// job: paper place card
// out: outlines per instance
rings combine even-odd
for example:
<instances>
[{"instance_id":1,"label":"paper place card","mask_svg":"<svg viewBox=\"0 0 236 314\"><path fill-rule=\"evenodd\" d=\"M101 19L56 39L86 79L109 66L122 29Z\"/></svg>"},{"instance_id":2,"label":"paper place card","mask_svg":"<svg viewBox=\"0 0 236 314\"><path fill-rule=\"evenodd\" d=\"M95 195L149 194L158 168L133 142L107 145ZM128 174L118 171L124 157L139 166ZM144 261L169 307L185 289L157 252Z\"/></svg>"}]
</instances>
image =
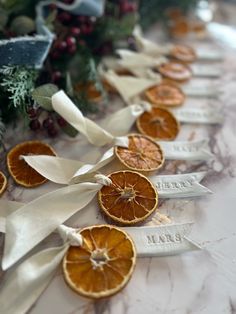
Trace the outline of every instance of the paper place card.
<instances>
[{"instance_id":1,"label":"paper place card","mask_svg":"<svg viewBox=\"0 0 236 314\"><path fill-rule=\"evenodd\" d=\"M194 64L190 66L192 67L191 68L194 76L204 77L215 78L219 77L222 75L222 71L219 67L212 65L198 64Z\"/></svg>"},{"instance_id":2,"label":"paper place card","mask_svg":"<svg viewBox=\"0 0 236 314\"><path fill-rule=\"evenodd\" d=\"M183 224L177 224L160 226L142 227L125 227L121 229L125 230L131 236L134 241L137 252L138 257L144 257L165 256L179 254L186 251L193 250L199 250L201 247L188 238L192 228L193 223L185 223Z\"/></svg>"},{"instance_id":3,"label":"paper place card","mask_svg":"<svg viewBox=\"0 0 236 314\"><path fill-rule=\"evenodd\" d=\"M218 110L210 108L176 108L178 109L173 109L172 111L178 120L183 123L192 123L211 124L222 124L223 122L223 114Z\"/></svg>"},{"instance_id":4,"label":"paper place card","mask_svg":"<svg viewBox=\"0 0 236 314\"><path fill-rule=\"evenodd\" d=\"M193 142L185 141L158 141L162 148L165 153L165 159L173 160L187 160L191 161L202 160L207 160L213 158L213 154L210 151L209 145L208 144L208 140L200 140L198 141L191 141Z\"/></svg>"},{"instance_id":5,"label":"paper place card","mask_svg":"<svg viewBox=\"0 0 236 314\"><path fill-rule=\"evenodd\" d=\"M208 84L202 85L200 85L192 83L188 83L182 86L181 87L183 91L187 96L198 97L205 97L214 98L218 98L220 94L219 90L218 90L213 86Z\"/></svg>"},{"instance_id":6,"label":"paper place card","mask_svg":"<svg viewBox=\"0 0 236 314\"><path fill-rule=\"evenodd\" d=\"M223 56L222 52L215 50L215 48L209 49L211 48L205 49L207 48L197 48L196 52L197 54L197 58L201 60L212 61L221 61L223 60Z\"/></svg>"},{"instance_id":7,"label":"paper place card","mask_svg":"<svg viewBox=\"0 0 236 314\"><path fill-rule=\"evenodd\" d=\"M160 175L148 177L153 183L156 187L160 198L180 198L191 197L202 196L213 192L207 188L199 183L205 176L207 172L197 172L193 173L174 175Z\"/></svg>"}]
</instances>

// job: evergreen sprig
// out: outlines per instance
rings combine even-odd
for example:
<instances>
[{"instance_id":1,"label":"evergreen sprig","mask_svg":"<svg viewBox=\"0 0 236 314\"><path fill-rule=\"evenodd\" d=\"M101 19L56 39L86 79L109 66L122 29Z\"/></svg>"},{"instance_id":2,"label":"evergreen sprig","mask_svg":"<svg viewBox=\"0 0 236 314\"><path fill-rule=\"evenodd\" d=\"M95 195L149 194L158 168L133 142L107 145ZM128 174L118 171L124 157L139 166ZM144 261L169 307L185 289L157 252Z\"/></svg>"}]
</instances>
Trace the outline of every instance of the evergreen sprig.
<instances>
[{"instance_id":1,"label":"evergreen sprig","mask_svg":"<svg viewBox=\"0 0 236 314\"><path fill-rule=\"evenodd\" d=\"M8 93L9 104L15 108L19 109L19 111L24 112L25 108L29 103L29 98L31 93L35 86L35 82L37 74L36 70L17 66L6 66L0 71L1 75L0 85L4 92Z\"/></svg>"}]
</instances>

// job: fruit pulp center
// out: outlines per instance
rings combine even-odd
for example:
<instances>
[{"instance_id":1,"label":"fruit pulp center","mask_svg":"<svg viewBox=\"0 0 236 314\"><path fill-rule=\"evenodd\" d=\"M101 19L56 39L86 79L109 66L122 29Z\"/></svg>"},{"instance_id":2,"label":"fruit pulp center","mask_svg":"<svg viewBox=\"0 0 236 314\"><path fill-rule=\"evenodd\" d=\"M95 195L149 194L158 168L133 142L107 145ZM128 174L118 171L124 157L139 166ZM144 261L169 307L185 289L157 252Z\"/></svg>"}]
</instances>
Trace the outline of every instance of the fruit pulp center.
<instances>
[{"instance_id":1,"label":"fruit pulp center","mask_svg":"<svg viewBox=\"0 0 236 314\"><path fill-rule=\"evenodd\" d=\"M121 191L120 195L121 193L121 198L124 199L132 200L135 196L135 192L132 187L126 187Z\"/></svg>"},{"instance_id":2,"label":"fruit pulp center","mask_svg":"<svg viewBox=\"0 0 236 314\"><path fill-rule=\"evenodd\" d=\"M91 257L91 261L93 265L93 267L98 268L96 267L101 267L106 264L107 264L107 263L109 259L107 255L107 253L105 249L96 249L92 252Z\"/></svg>"},{"instance_id":3,"label":"fruit pulp center","mask_svg":"<svg viewBox=\"0 0 236 314\"><path fill-rule=\"evenodd\" d=\"M150 121L152 124L156 124L161 125L164 123L164 119L160 117L156 117L154 118Z\"/></svg>"}]
</instances>

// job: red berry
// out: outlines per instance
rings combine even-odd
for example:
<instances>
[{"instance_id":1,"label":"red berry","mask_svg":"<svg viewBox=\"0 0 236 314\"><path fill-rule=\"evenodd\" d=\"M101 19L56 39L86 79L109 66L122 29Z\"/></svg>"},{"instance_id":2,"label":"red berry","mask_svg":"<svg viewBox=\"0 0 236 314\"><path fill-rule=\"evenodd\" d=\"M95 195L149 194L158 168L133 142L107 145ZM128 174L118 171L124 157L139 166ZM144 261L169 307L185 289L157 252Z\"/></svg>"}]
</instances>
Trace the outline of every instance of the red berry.
<instances>
[{"instance_id":1,"label":"red berry","mask_svg":"<svg viewBox=\"0 0 236 314\"><path fill-rule=\"evenodd\" d=\"M76 36L76 37L80 35L81 31L80 28L76 27L72 27L70 30L70 33L75 36Z\"/></svg>"},{"instance_id":2,"label":"red berry","mask_svg":"<svg viewBox=\"0 0 236 314\"><path fill-rule=\"evenodd\" d=\"M137 11L137 7L135 3L130 3L127 1L123 2L120 5L120 9L121 13L126 14L124 13L129 13Z\"/></svg>"},{"instance_id":3,"label":"red berry","mask_svg":"<svg viewBox=\"0 0 236 314\"><path fill-rule=\"evenodd\" d=\"M34 130L35 131L40 129L41 125L38 119L33 119L35 120L31 120L29 124L29 127L32 129L30 130Z\"/></svg>"},{"instance_id":4,"label":"red berry","mask_svg":"<svg viewBox=\"0 0 236 314\"><path fill-rule=\"evenodd\" d=\"M56 71L52 73L52 81L55 82L59 81L62 77L62 73L60 71Z\"/></svg>"},{"instance_id":5,"label":"red berry","mask_svg":"<svg viewBox=\"0 0 236 314\"><path fill-rule=\"evenodd\" d=\"M76 44L76 40L75 37L71 36L70 36L66 38L66 42L68 46L68 47L72 46Z\"/></svg>"},{"instance_id":6,"label":"red berry","mask_svg":"<svg viewBox=\"0 0 236 314\"><path fill-rule=\"evenodd\" d=\"M57 50L53 51L52 51L51 55L52 59L56 60L60 58L61 54L60 55L59 51L55 51Z\"/></svg>"},{"instance_id":7,"label":"red berry","mask_svg":"<svg viewBox=\"0 0 236 314\"><path fill-rule=\"evenodd\" d=\"M34 107L29 107L28 109L27 107L27 112L30 119L33 119L37 117L37 109L33 108Z\"/></svg>"},{"instance_id":8,"label":"red berry","mask_svg":"<svg viewBox=\"0 0 236 314\"><path fill-rule=\"evenodd\" d=\"M54 128L54 123L53 119L49 117L50 118L46 118L43 122L43 127L46 129L48 129L52 127L53 126Z\"/></svg>"},{"instance_id":9,"label":"red berry","mask_svg":"<svg viewBox=\"0 0 236 314\"><path fill-rule=\"evenodd\" d=\"M75 53L77 49L76 45L70 45L72 46L68 47L67 52L70 54L74 54Z\"/></svg>"},{"instance_id":10,"label":"red berry","mask_svg":"<svg viewBox=\"0 0 236 314\"><path fill-rule=\"evenodd\" d=\"M67 12L63 12L58 15L58 20L59 20L64 23L69 22L71 20L72 16Z\"/></svg>"},{"instance_id":11,"label":"red berry","mask_svg":"<svg viewBox=\"0 0 236 314\"><path fill-rule=\"evenodd\" d=\"M57 48L62 51L66 50L67 46L67 42L66 41L62 41L57 44Z\"/></svg>"},{"instance_id":12,"label":"red berry","mask_svg":"<svg viewBox=\"0 0 236 314\"><path fill-rule=\"evenodd\" d=\"M66 120L61 117L58 117L57 120L58 125L61 127L63 127L67 124Z\"/></svg>"},{"instance_id":13,"label":"red berry","mask_svg":"<svg viewBox=\"0 0 236 314\"><path fill-rule=\"evenodd\" d=\"M79 40L78 43L79 45L84 46L86 45L86 42L83 40Z\"/></svg>"},{"instance_id":14,"label":"red berry","mask_svg":"<svg viewBox=\"0 0 236 314\"><path fill-rule=\"evenodd\" d=\"M81 24L86 22L87 21L87 17L85 16L78 16L77 19Z\"/></svg>"},{"instance_id":15,"label":"red berry","mask_svg":"<svg viewBox=\"0 0 236 314\"><path fill-rule=\"evenodd\" d=\"M47 132L49 133L47 134L51 137L55 137L56 135L57 137L58 131L55 127L50 127L52 128L49 128Z\"/></svg>"},{"instance_id":16,"label":"red berry","mask_svg":"<svg viewBox=\"0 0 236 314\"><path fill-rule=\"evenodd\" d=\"M93 30L93 29L92 25L87 25L85 24L81 26L81 32L85 35L86 35L90 34Z\"/></svg>"}]
</instances>

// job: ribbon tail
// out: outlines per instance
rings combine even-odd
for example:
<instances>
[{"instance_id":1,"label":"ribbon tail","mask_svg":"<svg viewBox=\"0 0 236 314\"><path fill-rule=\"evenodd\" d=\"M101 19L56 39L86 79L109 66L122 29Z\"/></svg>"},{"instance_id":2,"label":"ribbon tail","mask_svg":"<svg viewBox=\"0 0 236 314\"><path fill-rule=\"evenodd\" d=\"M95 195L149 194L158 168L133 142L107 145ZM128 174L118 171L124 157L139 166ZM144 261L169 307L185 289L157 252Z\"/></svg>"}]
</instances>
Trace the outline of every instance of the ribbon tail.
<instances>
[{"instance_id":1,"label":"ribbon tail","mask_svg":"<svg viewBox=\"0 0 236 314\"><path fill-rule=\"evenodd\" d=\"M56 270L68 248L68 244L66 244L61 247L46 249L34 255L25 261L19 266L12 270L7 274L0 290L0 296L1 312L5 314L23 314L27 312L43 292L51 280Z\"/></svg>"},{"instance_id":2,"label":"ribbon tail","mask_svg":"<svg viewBox=\"0 0 236 314\"><path fill-rule=\"evenodd\" d=\"M131 76L123 76L117 75L114 71L110 70L104 74L105 79L114 87L115 87L125 102L126 104L130 105L132 101L132 99L136 96L138 96L148 88L153 86L157 84L157 80L155 79L139 78Z\"/></svg>"},{"instance_id":3,"label":"ribbon tail","mask_svg":"<svg viewBox=\"0 0 236 314\"><path fill-rule=\"evenodd\" d=\"M91 144L98 146L103 146L113 141L113 136L89 119L84 117L82 113L75 105L70 99L63 91L59 91L52 96L52 106L55 111L60 115L71 125L85 136Z\"/></svg>"},{"instance_id":4,"label":"ribbon tail","mask_svg":"<svg viewBox=\"0 0 236 314\"><path fill-rule=\"evenodd\" d=\"M6 231L4 253L2 261L2 267L4 270L10 267L20 259L56 229L61 224L71 217L72 215L81 210L93 199L98 191L101 187L101 184L86 182L75 185L68 186L46 194L38 198L23 206L11 214L6 219Z\"/></svg>"},{"instance_id":5,"label":"ribbon tail","mask_svg":"<svg viewBox=\"0 0 236 314\"><path fill-rule=\"evenodd\" d=\"M5 231L6 217L18 209L25 204L17 202L5 200L0 200L0 233L5 233Z\"/></svg>"},{"instance_id":6,"label":"ribbon tail","mask_svg":"<svg viewBox=\"0 0 236 314\"><path fill-rule=\"evenodd\" d=\"M102 120L100 124L103 128L114 136L122 136L127 135L138 117L143 113L145 112L145 108L140 105L135 104L121 109L116 112L103 120Z\"/></svg>"},{"instance_id":7,"label":"ribbon tail","mask_svg":"<svg viewBox=\"0 0 236 314\"><path fill-rule=\"evenodd\" d=\"M91 179L91 175L92 176L94 177L94 173L95 173L100 169L111 162L115 157L114 150L114 148L113 147L106 151L100 160L95 164L87 164L83 166L78 170L76 171L71 180L70 184L72 184L80 182L85 180L86 179Z\"/></svg>"},{"instance_id":8,"label":"ribbon tail","mask_svg":"<svg viewBox=\"0 0 236 314\"><path fill-rule=\"evenodd\" d=\"M30 166L44 177L53 182L60 184L68 184L76 170L84 165L85 164L79 161L67 159L62 158L53 156L46 156L42 155L34 156L36 155L32 156L22 156L26 162Z\"/></svg>"}]
</instances>

